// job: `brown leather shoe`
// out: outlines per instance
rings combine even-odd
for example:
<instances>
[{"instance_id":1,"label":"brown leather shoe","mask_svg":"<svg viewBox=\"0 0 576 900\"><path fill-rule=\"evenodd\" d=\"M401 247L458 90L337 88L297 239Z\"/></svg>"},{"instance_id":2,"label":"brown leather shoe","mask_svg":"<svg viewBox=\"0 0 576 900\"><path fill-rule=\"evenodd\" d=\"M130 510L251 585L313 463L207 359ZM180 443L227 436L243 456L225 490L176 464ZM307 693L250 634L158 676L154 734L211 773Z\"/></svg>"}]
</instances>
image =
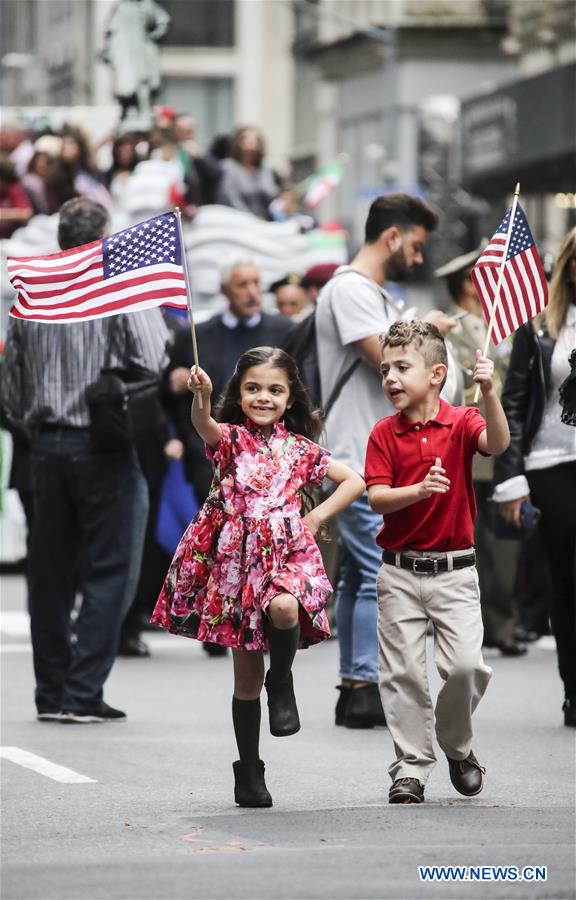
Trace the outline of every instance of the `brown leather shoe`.
<instances>
[{"instance_id":1,"label":"brown leather shoe","mask_svg":"<svg viewBox=\"0 0 576 900\"><path fill-rule=\"evenodd\" d=\"M466 796L474 796L480 793L483 788L483 777L486 771L478 762L471 750L468 756L465 760L454 760L448 757L449 771L451 781L455 789L460 793Z\"/></svg>"},{"instance_id":2,"label":"brown leather shoe","mask_svg":"<svg viewBox=\"0 0 576 900\"><path fill-rule=\"evenodd\" d=\"M394 804L418 804L424 802L424 787L417 779L406 777L395 780L389 791L389 803Z\"/></svg>"}]
</instances>

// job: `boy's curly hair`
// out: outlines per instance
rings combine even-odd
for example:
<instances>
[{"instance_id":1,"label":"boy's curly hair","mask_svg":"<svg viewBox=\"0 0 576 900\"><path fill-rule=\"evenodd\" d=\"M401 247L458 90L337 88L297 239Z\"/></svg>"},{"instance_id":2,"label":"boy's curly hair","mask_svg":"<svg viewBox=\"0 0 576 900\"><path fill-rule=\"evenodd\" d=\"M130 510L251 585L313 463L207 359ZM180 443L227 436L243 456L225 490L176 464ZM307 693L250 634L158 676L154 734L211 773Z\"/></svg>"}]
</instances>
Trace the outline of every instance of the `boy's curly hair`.
<instances>
[{"instance_id":1,"label":"boy's curly hair","mask_svg":"<svg viewBox=\"0 0 576 900\"><path fill-rule=\"evenodd\" d=\"M402 347L413 346L422 356L427 366L433 366L437 364L442 364L448 367L448 359L445 341L438 328L433 324L419 320L405 321L401 320L395 322L386 333L380 335L380 346L382 354L387 347Z\"/></svg>"}]
</instances>

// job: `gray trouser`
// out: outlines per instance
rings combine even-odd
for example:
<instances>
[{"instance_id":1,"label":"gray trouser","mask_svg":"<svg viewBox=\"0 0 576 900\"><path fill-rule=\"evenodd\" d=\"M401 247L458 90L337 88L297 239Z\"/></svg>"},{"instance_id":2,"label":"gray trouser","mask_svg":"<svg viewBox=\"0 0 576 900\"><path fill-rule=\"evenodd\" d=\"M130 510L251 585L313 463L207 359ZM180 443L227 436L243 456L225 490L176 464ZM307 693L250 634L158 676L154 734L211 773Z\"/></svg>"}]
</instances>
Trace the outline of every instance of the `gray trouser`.
<instances>
[{"instance_id":1,"label":"gray trouser","mask_svg":"<svg viewBox=\"0 0 576 900\"><path fill-rule=\"evenodd\" d=\"M513 642L517 615L515 594L517 569L521 546L521 541L498 539L494 533L494 518L499 514L489 499L492 493L492 482L474 481L474 487L477 505L477 515L475 523L475 540L477 563L480 582L482 615L484 627L484 639L487 646Z\"/></svg>"},{"instance_id":2,"label":"gray trouser","mask_svg":"<svg viewBox=\"0 0 576 900\"><path fill-rule=\"evenodd\" d=\"M378 630L380 657L380 690L388 727L394 742L396 759L389 768L390 778L413 777L424 785L436 761L432 739L434 720L437 741L446 755L453 759L465 759L470 752L472 737L471 716L486 689L492 673L484 663L481 652L483 633L477 573L474 566L431 575L420 575L385 563L380 570L377 582L378 600ZM430 695L426 666L426 632L429 619L434 625L434 660L443 682L434 711ZM410 555L443 558L450 554L411 551ZM453 552L453 557L470 553L472 549Z\"/></svg>"}]
</instances>

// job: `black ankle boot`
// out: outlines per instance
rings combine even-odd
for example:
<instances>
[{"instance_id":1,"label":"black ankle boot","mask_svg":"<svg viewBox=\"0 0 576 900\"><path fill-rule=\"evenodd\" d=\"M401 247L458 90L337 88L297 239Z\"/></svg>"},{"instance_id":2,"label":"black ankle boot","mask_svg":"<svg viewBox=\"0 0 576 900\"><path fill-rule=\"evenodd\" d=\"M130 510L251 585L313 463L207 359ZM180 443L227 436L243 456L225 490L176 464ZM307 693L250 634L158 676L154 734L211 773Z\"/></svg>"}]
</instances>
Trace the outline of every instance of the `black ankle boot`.
<instances>
[{"instance_id":1,"label":"black ankle boot","mask_svg":"<svg viewBox=\"0 0 576 900\"><path fill-rule=\"evenodd\" d=\"M377 683L370 683L357 688L352 688L345 713L344 724L346 728L371 728L375 726L386 726L386 722Z\"/></svg>"},{"instance_id":2,"label":"black ankle boot","mask_svg":"<svg viewBox=\"0 0 576 900\"><path fill-rule=\"evenodd\" d=\"M261 808L272 806L272 798L266 787L264 776L265 765L261 759L254 762L244 763L238 760L233 765L235 780L235 801L240 807Z\"/></svg>"},{"instance_id":3,"label":"black ankle boot","mask_svg":"<svg viewBox=\"0 0 576 900\"><path fill-rule=\"evenodd\" d=\"M267 672L265 683L268 696L270 731L273 736L287 736L297 733L301 728L293 687L293 680L291 671L287 679L280 681L273 681L270 677L270 672Z\"/></svg>"},{"instance_id":4,"label":"black ankle boot","mask_svg":"<svg viewBox=\"0 0 576 900\"><path fill-rule=\"evenodd\" d=\"M335 709L335 726L343 726L345 723L345 715L350 696L352 692L352 688L348 686L340 685L336 686L336 688L340 693Z\"/></svg>"}]
</instances>

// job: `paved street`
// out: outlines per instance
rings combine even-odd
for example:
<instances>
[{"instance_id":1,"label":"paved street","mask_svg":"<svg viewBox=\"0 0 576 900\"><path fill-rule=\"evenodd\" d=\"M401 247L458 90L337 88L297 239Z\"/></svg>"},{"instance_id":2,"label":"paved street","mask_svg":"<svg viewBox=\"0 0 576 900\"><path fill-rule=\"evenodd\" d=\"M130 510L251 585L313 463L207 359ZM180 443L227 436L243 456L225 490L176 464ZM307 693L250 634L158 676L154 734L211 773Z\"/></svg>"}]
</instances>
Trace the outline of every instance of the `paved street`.
<instances>
[{"instance_id":1,"label":"paved street","mask_svg":"<svg viewBox=\"0 0 576 900\"><path fill-rule=\"evenodd\" d=\"M34 720L32 663L26 628L24 584L22 576L3 576L2 745L11 759L3 759L3 830L2 897L6 900L66 900L70 898L183 898L446 898L575 898L575 734L561 725L561 693L550 639L544 639L523 659L502 659L496 651L486 654L495 676L476 716L475 752L488 770L486 788L478 799L467 800L454 793L442 758L429 783L425 803L420 807L390 806L386 803L391 743L387 730L353 731L333 727L337 657L335 640L297 655L295 678L303 726L300 735L282 740L263 734L262 753L275 806L269 810L239 810L233 803L231 762L235 757L230 714L231 660L207 658L195 642L160 634L152 634L153 659L118 661L107 684L106 699L129 713L126 724L82 725L39 724ZM421 865L547 867L547 882L482 883L421 883L417 869ZM85 777L76 783L53 779L73 777L48 767L45 774L23 766L22 750Z\"/></svg>"}]
</instances>

